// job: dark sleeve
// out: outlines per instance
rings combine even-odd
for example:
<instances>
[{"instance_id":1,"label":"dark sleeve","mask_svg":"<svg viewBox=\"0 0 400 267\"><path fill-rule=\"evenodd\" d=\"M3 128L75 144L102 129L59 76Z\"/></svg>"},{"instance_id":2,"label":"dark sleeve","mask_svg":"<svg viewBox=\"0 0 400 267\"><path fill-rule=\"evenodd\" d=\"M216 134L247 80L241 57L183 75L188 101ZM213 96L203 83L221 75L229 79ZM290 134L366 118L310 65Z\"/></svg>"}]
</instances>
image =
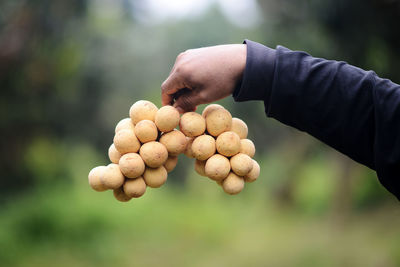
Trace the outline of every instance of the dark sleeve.
<instances>
[{"instance_id":1,"label":"dark sleeve","mask_svg":"<svg viewBox=\"0 0 400 267\"><path fill-rule=\"evenodd\" d=\"M242 81L233 94L235 101L264 100L266 115L308 133L356 161L369 167L377 172L380 182L400 200L400 86L386 79L379 78L373 71L366 71L343 62L315 58L303 52L292 51L279 45L275 50L254 42L247 40L247 59L246 66Z\"/></svg>"}]
</instances>

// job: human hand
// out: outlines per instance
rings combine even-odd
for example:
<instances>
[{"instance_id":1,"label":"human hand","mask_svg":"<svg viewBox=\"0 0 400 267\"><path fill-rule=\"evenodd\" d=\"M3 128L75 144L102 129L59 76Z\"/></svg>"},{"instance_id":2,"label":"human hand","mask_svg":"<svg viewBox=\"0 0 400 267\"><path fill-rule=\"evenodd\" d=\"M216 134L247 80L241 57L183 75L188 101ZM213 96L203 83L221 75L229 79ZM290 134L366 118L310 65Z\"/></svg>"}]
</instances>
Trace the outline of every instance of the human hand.
<instances>
[{"instance_id":1,"label":"human hand","mask_svg":"<svg viewBox=\"0 0 400 267\"><path fill-rule=\"evenodd\" d=\"M194 111L199 104L206 104L226 97L233 93L235 87L242 77L246 62L246 44L233 44L231 45L222 45L188 50L178 55L169 76L163 83L161 87L162 91L162 105L174 105L181 113L189 111Z\"/></svg>"}]
</instances>

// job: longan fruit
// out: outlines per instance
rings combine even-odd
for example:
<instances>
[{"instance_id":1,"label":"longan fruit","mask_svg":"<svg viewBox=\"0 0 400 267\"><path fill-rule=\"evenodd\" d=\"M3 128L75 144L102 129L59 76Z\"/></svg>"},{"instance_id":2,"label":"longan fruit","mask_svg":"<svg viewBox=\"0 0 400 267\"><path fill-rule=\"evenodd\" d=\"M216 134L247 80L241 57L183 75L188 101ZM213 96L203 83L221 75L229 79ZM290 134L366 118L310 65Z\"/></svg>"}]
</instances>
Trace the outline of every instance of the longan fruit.
<instances>
[{"instance_id":1,"label":"longan fruit","mask_svg":"<svg viewBox=\"0 0 400 267\"><path fill-rule=\"evenodd\" d=\"M240 151L240 153L242 153L246 154L252 158L255 154L255 146L253 142L251 140L247 139L241 139L240 142L241 146Z\"/></svg>"},{"instance_id":2,"label":"longan fruit","mask_svg":"<svg viewBox=\"0 0 400 267\"><path fill-rule=\"evenodd\" d=\"M259 177L260 171L260 167L258 163L258 162L253 159L253 167L251 171L248 174L244 176L244 180L247 182L253 182Z\"/></svg>"},{"instance_id":3,"label":"longan fruit","mask_svg":"<svg viewBox=\"0 0 400 267\"><path fill-rule=\"evenodd\" d=\"M218 104L211 104L207 106L203 109L202 115L205 119L209 113L214 110L219 109L224 109L224 107Z\"/></svg>"},{"instance_id":4,"label":"longan fruit","mask_svg":"<svg viewBox=\"0 0 400 267\"><path fill-rule=\"evenodd\" d=\"M109 158L112 163L118 164L119 160L121 157L121 155L115 147L115 145L113 144L111 144L108 150L108 154Z\"/></svg>"},{"instance_id":5,"label":"longan fruit","mask_svg":"<svg viewBox=\"0 0 400 267\"><path fill-rule=\"evenodd\" d=\"M195 165L194 163L195 169L195 170L199 175L207 177L205 176L207 176L205 172L205 167L206 161L195 160Z\"/></svg>"},{"instance_id":6,"label":"longan fruit","mask_svg":"<svg viewBox=\"0 0 400 267\"><path fill-rule=\"evenodd\" d=\"M154 122L155 118L155 116L158 110L157 106L152 103L152 102L145 100L139 100L131 106L130 111L129 109L129 114L133 124L136 125L139 121L144 120L150 120Z\"/></svg>"},{"instance_id":7,"label":"longan fruit","mask_svg":"<svg viewBox=\"0 0 400 267\"><path fill-rule=\"evenodd\" d=\"M194 158L194 157L192 149L192 144L195 138L193 137L187 137L186 136L187 144L184 154L188 157L190 158Z\"/></svg>"},{"instance_id":8,"label":"longan fruit","mask_svg":"<svg viewBox=\"0 0 400 267\"><path fill-rule=\"evenodd\" d=\"M141 197L145 192L146 190L146 184L143 178L142 177L138 177L138 178L126 180L123 186L123 190L128 197L135 198Z\"/></svg>"},{"instance_id":9,"label":"longan fruit","mask_svg":"<svg viewBox=\"0 0 400 267\"><path fill-rule=\"evenodd\" d=\"M242 120L238 118L232 118L232 123L230 131L232 131L238 134L241 140L247 138L248 132L248 128L245 122Z\"/></svg>"},{"instance_id":10,"label":"longan fruit","mask_svg":"<svg viewBox=\"0 0 400 267\"><path fill-rule=\"evenodd\" d=\"M205 168L205 172L206 176L214 180L219 181L220 181L226 178L230 172L231 168L231 166L229 160L225 157L219 154L215 154L206 161Z\"/></svg>"},{"instance_id":11,"label":"longan fruit","mask_svg":"<svg viewBox=\"0 0 400 267\"><path fill-rule=\"evenodd\" d=\"M122 186L125 180L125 178L120 169L118 164L110 163L106 168L100 177L101 182L106 188L111 189L116 189Z\"/></svg>"},{"instance_id":12,"label":"longan fruit","mask_svg":"<svg viewBox=\"0 0 400 267\"><path fill-rule=\"evenodd\" d=\"M119 188L113 190L113 194L116 199L121 202L127 202L131 200L131 196L130 198L128 195L127 196L123 190L123 187L119 187Z\"/></svg>"},{"instance_id":13,"label":"longan fruit","mask_svg":"<svg viewBox=\"0 0 400 267\"><path fill-rule=\"evenodd\" d=\"M96 191L101 192L102 192L108 189L101 181L100 178L103 174L106 168L106 166L99 166L94 168L89 172L88 176L88 180L90 187Z\"/></svg>"},{"instance_id":14,"label":"longan fruit","mask_svg":"<svg viewBox=\"0 0 400 267\"><path fill-rule=\"evenodd\" d=\"M215 140L212 136L208 135L203 135L196 137L193 142L191 148L193 155L196 159L204 161L211 157L211 156L215 154L216 151Z\"/></svg>"},{"instance_id":15,"label":"longan fruit","mask_svg":"<svg viewBox=\"0 0 400 267\"><path fill-rule=\"evenodd\" d=\"M134 130L136 136L139 140L142 143L146 143L148 142L157 140L158 134L158 130L154 122L150 120L141 120L135 125Z\"/></svg>"},{"instance_id":16,"label":"longan fruit","mask_svg":"<svg viewBox=\"0 0 400 267\"><path fill-rule=\"evenodd\" d=\"M162 144L166 147L169 154L169 155L176 156L184 152L186 148L187 142L186 137L181 131L177 130L174 130L167 133L162 134L162 135L159 141Z\"/></svg>"},{"instance_id":17,"label":"longan fruit","mask_svg":"<svg viewBox=\"0 0 400 267\"><path fill-rule=\"evenodd\" d=\"M139 153L145 163L148 167L155 168L159 167L164 164L168 157L168 152L165 146L162 144L156 141L152 141L142 145L140 149Z\"/></svg>"},{"instance_id":18,"label":"longan fruit","mask_svg":"<svg viewBox=\"0 0 400 267\"><path fill-rule=\"evenodd\" d=\"M239 153L240 149L240 139L238 135L234 132L229 131L221 134L217 137L216 142L216 148L219 153L223 155L228 157L233 156L238 153Z\"/></svg>"},{"instance_id":19,"label":"longan fruit","mask_svg":"<svg viewBox=\"0 0 400 267\"><path fill-rule=\"evenodd\" d=\"M182 115L179 125L180 125L180 129L186 136L191 137L195 137L200 135L204 133L206 128L206 123L204 118L199 114L195 112L187 112Z\"/></svg>"},{"instance_id":20,"label":"longan fruit","mask_svg":"<svg viewBox=\"0 0 400 267\"><path fill-rule=\"evenodd\" d=\"M227 193L231 195L234 195L239 193L243 190L244 186L244 181L242 177L240 177L234 173L232 172L229 173L229 174L224 180L222 184L223 190Z\"/></svg>"},{"instance_id":21,"label":"longan fruit","mask_svg":"<svg viewBox=\"0 0 400 267\"><path fill-rule=\"evenodd\" d=\"M136 178L142 175L145 169L145 165L144 162L139 154L135 153L128 153L123 155L119 161L119 165L120 169L124 176L128 178Z\"/></svg>"},{"instance_id":22,"label":"longan fruit","mask_svg":"<svg viewBox=\"0 0 400 267\"><path fill-rule=\"evenodd\" d=\"M168 105L162 107L156 112L155 119L155 123L158 129L163 132L169 132L173 130L174 128L178 126L180 118L180 115L178 111L175 107Z\"/></svg>"},{"instance_id":23,"label":"longan fruit","mask_svg":"<svg viewBox=\"0 0 400 267\"><path fill-rule=\"evenodd\" d=\"M133 130L134 128L134 126L130 118L125 118L120 121L119 121L117 125L116 124L115 133L116 133L120 130L124 129L128 129Z\"/></svg>"},{"instance_id":24,"label":"longan fruit","mask_svg":"<svg viewBox=\"0 0 400 267\"><path fill-rule=\"evenodd\" d=\"M164 166L168 173L172 171L176 166L178 161L178 157L176 156L169 156L167 160L166 161L163 166Z\"/></svg>"},{"instance_id":25,"label":"longan fruit","mask_svg":"<svg viewBox=\"0 0 400 267\"><path fill-rule=\"evenodd\" d=\"M218 136L222 133L230 130L232 125L232 117L230 113L225 109L215 109L208 113L206 118L206 122L207 128L208 133L214 136Z\"/></svg>"},{"instance_id":26,"label":"longan fruit","mask_svg":"<svg viewBox=\"0 0 400 267\"><path fill-rule=\"evenodd\" d=\"M157 168L152 168L146 167L145 171L143 175L144 180L148 187L157 188L161 186L166 182L167 178L167 170L163 167L165 166L161 166Z\"/></svg>"},{"instance_id":27,"label":"longan fruit","mask_svg":"<svg viewBox=\"0 0 400 267\"><path fill-rule=\"evenodd\" d=\"M122 155L130 152L135 153L140 149L140 143L135 134L133 130L127 129L123 129L118 131L115 135L113 140L115 147Z\"/></svg>"},{"instance_id":28,"label":"longan fruit","mask_svg":"<svg viewBox=\"0 0 400 267\"><path fill-rule=\"evenodd\" d=\"M230 161L231 167L233 172L239 176L244 176L248 174L252 170L253 166L253 160L246 154L242 153L238 153L230 159Z\"/></svg>"}]
</instances>

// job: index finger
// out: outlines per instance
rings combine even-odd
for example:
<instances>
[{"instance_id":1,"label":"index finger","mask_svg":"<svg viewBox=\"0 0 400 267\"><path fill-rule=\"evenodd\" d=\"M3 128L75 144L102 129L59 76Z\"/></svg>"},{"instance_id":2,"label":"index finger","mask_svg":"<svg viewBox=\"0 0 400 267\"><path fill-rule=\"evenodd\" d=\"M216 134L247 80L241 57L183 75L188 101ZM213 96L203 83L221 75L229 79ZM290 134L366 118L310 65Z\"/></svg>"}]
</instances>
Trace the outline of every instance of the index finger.
<instances>
[{"instance_id":1,"label":"index finger","mask_svg":"<svg viewBox=\"0 0 400 267\"><path fill-rule=\"evenodd\" d=\"M162 105L169 105L173 104L174 96L175 93L184 88L185 88L184 84L180 80L178 76L174 73L173 73L162 83L161 88Z\"/></svg>"}]
</instances>

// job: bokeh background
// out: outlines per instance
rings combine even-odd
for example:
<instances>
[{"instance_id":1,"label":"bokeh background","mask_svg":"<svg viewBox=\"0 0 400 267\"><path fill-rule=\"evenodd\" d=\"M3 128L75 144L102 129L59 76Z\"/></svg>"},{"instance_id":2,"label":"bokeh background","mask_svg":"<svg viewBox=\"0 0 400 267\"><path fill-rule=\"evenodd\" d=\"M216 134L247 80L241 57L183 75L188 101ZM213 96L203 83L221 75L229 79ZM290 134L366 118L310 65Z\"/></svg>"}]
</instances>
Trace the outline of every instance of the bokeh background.
<instances>
[{"instance_id":1,"label":"bokeh background","mask_svg":"<svg viewBox=\"0 0 400 267\"><path fill-rule=\"evenodd\" d=\"M242 193L236 196L228 196L214 183L195 174L192 160L180 157L177 169L169 175L166 185L156 190L149 189L142 198L126 203L117 202L110 192L96 193L87 184L87 174L93 166L108 164L107 150L112 141L115 124L127 115L130 105L140 99L150 100L160 106L160 85L167 76L177 54L187 49L226 43L240 43L246 38L274 47L279 44L294 50L304 50L315 56L346 61L362 68L375 70L379 75L400 83L400 0L201 0L1 0L0 5L0 150L0 266L386 266L400 266L400 211L398 201L380 185L374 172L354 162L306 134L283 125L265 116L262 102L234 103L231 97L220 102L236 116L247 122L257 149L256 158L261 164L261 176L257 182L247 185Z\"/></svg>"}]
</instances>

